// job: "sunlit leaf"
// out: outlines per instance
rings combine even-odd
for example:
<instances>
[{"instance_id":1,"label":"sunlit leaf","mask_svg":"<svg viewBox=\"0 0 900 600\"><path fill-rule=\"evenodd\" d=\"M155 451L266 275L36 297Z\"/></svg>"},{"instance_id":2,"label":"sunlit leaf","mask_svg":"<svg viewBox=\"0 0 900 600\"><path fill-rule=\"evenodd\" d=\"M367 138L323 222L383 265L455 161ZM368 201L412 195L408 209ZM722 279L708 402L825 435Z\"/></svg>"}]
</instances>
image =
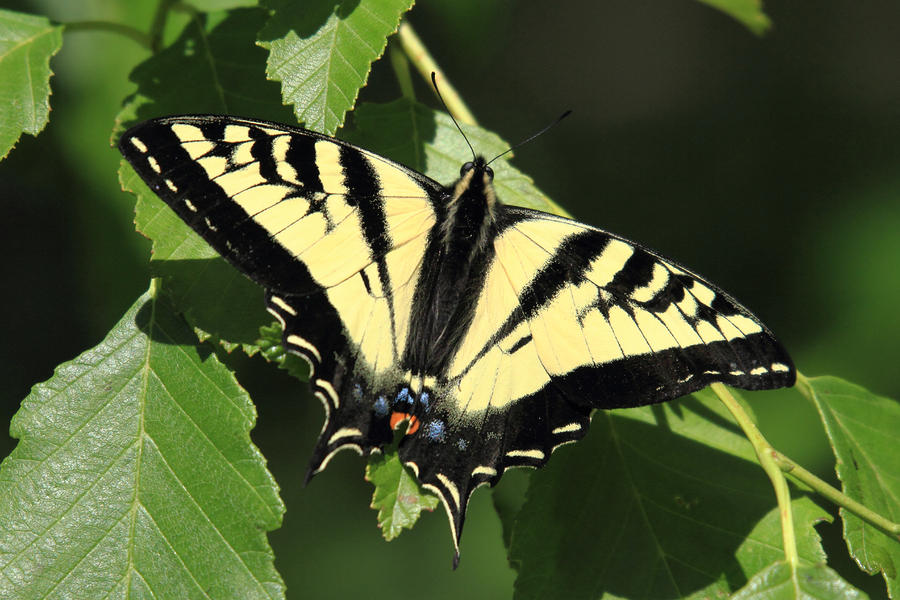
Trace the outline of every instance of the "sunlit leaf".
<instances>
[{"instance_id":1,"label":"sunlit leaf","mask_svg":"<svg viewBox=\"0 0 900 600\"><path fill-rule=\"evenodd\" d=\"M893 522L900 522L900 455L898 443L900 439L900 403L892 399L877 396L863 388L835 377L816 377L808 380L812 399L821 416L837 460L837 474L843 485L844 493ZM841 509L845 537L852 556L867 573L882 573L892 598L900 598L900 540L867 523L845 509Z\"/></svg>"},{"instance_id":2,"label":"sunlit leaf","mask_svg":"<svg viewBox=\"0 0 900 600\"><path fill-rule=\"evenodd\" d=\"M713 7L725 13L740 22L755 34L761 35L767 32L771 26L771 22L762 9L762 4L761 0L697 0L700 2Z\"/></svg>"},{"instance_id":3,"label":"sunlit leaf","mask_svg":"<svg viewBox=\"0 0 900 600\"><path fill-rule=\"evenodd\" d=\"M278 598L285 593L264 533L279 526L283 509L275 483L249 436L256 414L247 395L216 357L197 348L194 335L165 298L142 295L100 345L57 368L51 380L35 386L12 421L11 434L21 441L0 469L0 570L0 596L5 598L204 597Z\"/></svg>"},{"instance_id":4,"label":"sunlit leaf","mask_svg":"<svg viewBox=\"0 0 900 600\"><path fill-rule=\"evenodd\" d=\"M268 361L273 362L301 381L308 381L310 373L310 365L298 355L286 351L283 345L283 331L279 323L275 322L270 325L259 327L259 338L256 343L263 358Z\"/></svg>"},{"instance_id":5,"label":"sunlit leaf","mask_svg":"<svg viewBox=\"0 0 900 600\"><path fill-rule=\"evenodd\" d=\"M0 159L5 158L23 132L35 136L44 128L49 118L50 77L52 73L49 66L49 59L58 52L62 44L62 28L51 24L47 18L0 9L0 111Z\"/></svg>"},{"instance_id":6,"label":"sunlit leaf","mask_svg":"<svg viewBox=\"0 0 900 600\"><path fill-rule=\"evenodd\" d=\"M868 597L842 579L836 572L822 564L812 566L803 564L793 570L785 561L779 561L755 575L744 587L732 596L730 600L862 600Z\"/></svg>"},{"instance_id":7,"label":"sunlit leaf","mask_svg":"<svg viewBox=\"0 0 900 600\"><path fill-rule=\"evenodd\" d=\"M439 505L439 498L422 489L415 477L403 466L395 449L389 448L383 453L376 454L369 460L366 470L366 478L375 486L371 506L378 511L378 524L385 539L389 541L397 537L404 528L411 528L419 518L421 511L426 510L431 511Z\"/></svg>"},{"instance_id":8,"label":"sunlit leaf","mask_svg":"<svg viewBox=\"0 0 900 600\"><path fill-rule=\"evenodd\" d=\"M353 107L359 90L366 82L372 63L383 54L388 36L395 32L404 13L411 8L414 0L359 0L337 3L326 0L317 0L299 3L288 0L268 0L264 3L271 9L272 15L264 31L260 33L260 45L269 50L267 72L270 79L281 82L284 103L293 105L297 119L308 128L332 135L343 122L345 113Z\"/></svg>"}]
</instances>

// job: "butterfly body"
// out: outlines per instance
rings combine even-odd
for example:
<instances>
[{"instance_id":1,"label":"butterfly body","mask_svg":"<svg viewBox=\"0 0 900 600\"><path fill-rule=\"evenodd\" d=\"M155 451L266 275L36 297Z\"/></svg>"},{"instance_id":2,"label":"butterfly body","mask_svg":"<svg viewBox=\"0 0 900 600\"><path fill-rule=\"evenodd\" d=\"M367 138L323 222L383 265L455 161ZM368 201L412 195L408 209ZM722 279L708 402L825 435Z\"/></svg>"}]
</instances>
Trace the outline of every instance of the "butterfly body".
<instances>
[{"instance_id":1,"label":"butterfly body","mask_svg":"<svg viewBox=\"0 0 900 600\"><path fill-rule=\"evenodd\" d=\"M399 447L401 460L444 502L457 548L469 496L478 485L496 483L508 467L544 465L555 448L585 436L593 409L637 406L670 400L718 381L750 390L792 385L796 373L786 352L762 324L730 296L678 264L608 232L561 217L503 204L492 189L493 174L481 157L464 166L457 182L445 187L418 173L368 151L316 133L267 122L220 116L182 116L150 120L123 134L120 149L151 188L226 259L267 290L266 307L282 323L284 346L311 363L310 386L326 408L326 421L310 462L310 476L323 470L335 453L348 447L366 455L391 442L395 428L406 422L406 434Z\"/></svg>"}]
</instances>

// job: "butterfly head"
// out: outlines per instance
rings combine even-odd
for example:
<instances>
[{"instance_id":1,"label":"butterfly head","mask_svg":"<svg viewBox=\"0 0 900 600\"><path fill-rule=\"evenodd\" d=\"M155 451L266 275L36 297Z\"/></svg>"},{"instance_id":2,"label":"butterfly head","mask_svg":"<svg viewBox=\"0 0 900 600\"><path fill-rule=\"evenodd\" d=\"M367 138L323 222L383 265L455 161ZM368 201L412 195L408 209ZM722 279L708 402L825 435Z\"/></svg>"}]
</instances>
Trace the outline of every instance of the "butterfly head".
<instances>
[{"instance_id":1,"label":"butterfly head","mask_svg":"<svg viewBox=\"0 0 900 600\"><path fill-rule=\"evenodd\" d=\"M490 214L493 210L496 199L493 187L494 172L482 156L476 156L473 161L468 161L461 166L459 179L456 183L453 190L453 203L457 204L461 201L465 204L470 204L486 206Z\"/></svg>"},{"instance_id":2,"label":"butterfly head","mask_svg":"<svg viewBox=\"0 0 900 600\"><path fill-rule=\"evenodd\" d=\"M465 162L461 167L460 172L460 177L465 178L468 173L472 172L474 176L480 176L487 179L489 184L493 179L494 175L493 171L482 156L476 156L474 160Z\"/></svg>"}]
</instances>

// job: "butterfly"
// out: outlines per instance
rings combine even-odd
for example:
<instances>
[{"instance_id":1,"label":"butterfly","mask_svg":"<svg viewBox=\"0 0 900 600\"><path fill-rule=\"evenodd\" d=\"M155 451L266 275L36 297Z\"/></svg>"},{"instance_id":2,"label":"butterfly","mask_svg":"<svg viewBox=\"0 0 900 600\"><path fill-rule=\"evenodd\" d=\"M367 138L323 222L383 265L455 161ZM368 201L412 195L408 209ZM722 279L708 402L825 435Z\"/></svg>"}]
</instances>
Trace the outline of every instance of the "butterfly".
<instances>
[{"instance_id":1,"label":"butterfly","mask_svg":"<svg viewBox=\"0 0 900 600\"><path fill-rule=\"evenodd\" d=\"M542 467L556 448L585 436L592 410L639 406L667 401L718 382L752 391L793 385L796 373L788 353L756 317L716 286L673 261L612 233L564 217L504 204L495 194L491 166L480 156L462 166L459 179L448 187L370 151L318 133L271 122L225 116L170 116L140 123L121 136L119 150L151 189L232 265L266 290L266 308L282 324L284 348L309 361L311 389L324 405L326 421L311 457L308 478L322 471L337 451L349 448L363 454L380 451L405 426L398 456L424 486L440 498L449 518L457 562L467 503L477 486L497 483L508 467Z\"/></svg>"}]
</instances>

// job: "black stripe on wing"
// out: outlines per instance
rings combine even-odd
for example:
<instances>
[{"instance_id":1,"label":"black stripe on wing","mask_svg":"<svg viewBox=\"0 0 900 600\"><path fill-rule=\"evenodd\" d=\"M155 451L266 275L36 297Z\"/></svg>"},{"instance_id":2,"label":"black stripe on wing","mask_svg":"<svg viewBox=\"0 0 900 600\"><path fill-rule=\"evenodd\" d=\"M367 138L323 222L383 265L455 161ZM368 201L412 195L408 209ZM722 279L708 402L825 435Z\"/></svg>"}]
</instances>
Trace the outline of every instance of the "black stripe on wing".
<instances>
[{"instance_id":1,"label":"black stripe on wing","mask_svg":"<svg viewBox=\"0 0 900 600\"><path fill-rule=\"evenodd\" d=\"M796 374L792 361L783 347L759 320L722 290L681 266L638 245L603 231L572 222L572 233L554 251L519 296L520 309L512 312L479 356L525 321L529 321L542 313L562 289L591 282L593 266L611 244L627 244L632 252L607 283L598 287L597 299L584 311L595 310L608 320L613 307L623 310L637 324L635 317L654 320L668 328L667 311L677 312L699 335L696 343L632 354L594 365L588 355L583 364L564 374L552 376L552 385L566 391L574 402L582 399L597 408L627 407L666 401L698 390L713 382L722 382L732 386L750 390L769 389L793 385ZM560 219L527 209L505 207L500 229L514 227L519 222L536 219ZM657 289L647 290L645 286L655 285L654 274L660 265L665 269L665 280ZM721 329L737 319L752 333L734 335L739 328ZM701 328L718 334L722 339L699 341ZM694 308L690 315L682 309L687 303ZM563 315L550 314L548 319L567 318ZM591 336L590 328L583 327L585 337Z\"/></svg>"},{"instance_id":2,"label":"black stripe on wing","mask_svg":"<svg viewBox=\"0 0 900 600\"><path fill-rule=\"evenodd\" d=\"M281 246L273 242L269 233L252 219L208 176L207 172L189 153L173 130L172 125L186 124L198 127L213 145L204 156L221 156L234 169L230 145L221 142L226 126L235 121L225 117L175 117L148 121L132 128L122 135L119 144L120 151L150 188L219 253L242 272L264 287L285 291L312 290L317 288L305 266ZM314 155L315 138L295 135L291 140L292 151L303 156ZM253 154L263 152L259 149L271 144L270 138L251 122L239 122L262 135L254 145ZM310 194L322 189L317 177L305 179L306 188L295 187L296 194Z\"/></svg>"}]
</instances>

